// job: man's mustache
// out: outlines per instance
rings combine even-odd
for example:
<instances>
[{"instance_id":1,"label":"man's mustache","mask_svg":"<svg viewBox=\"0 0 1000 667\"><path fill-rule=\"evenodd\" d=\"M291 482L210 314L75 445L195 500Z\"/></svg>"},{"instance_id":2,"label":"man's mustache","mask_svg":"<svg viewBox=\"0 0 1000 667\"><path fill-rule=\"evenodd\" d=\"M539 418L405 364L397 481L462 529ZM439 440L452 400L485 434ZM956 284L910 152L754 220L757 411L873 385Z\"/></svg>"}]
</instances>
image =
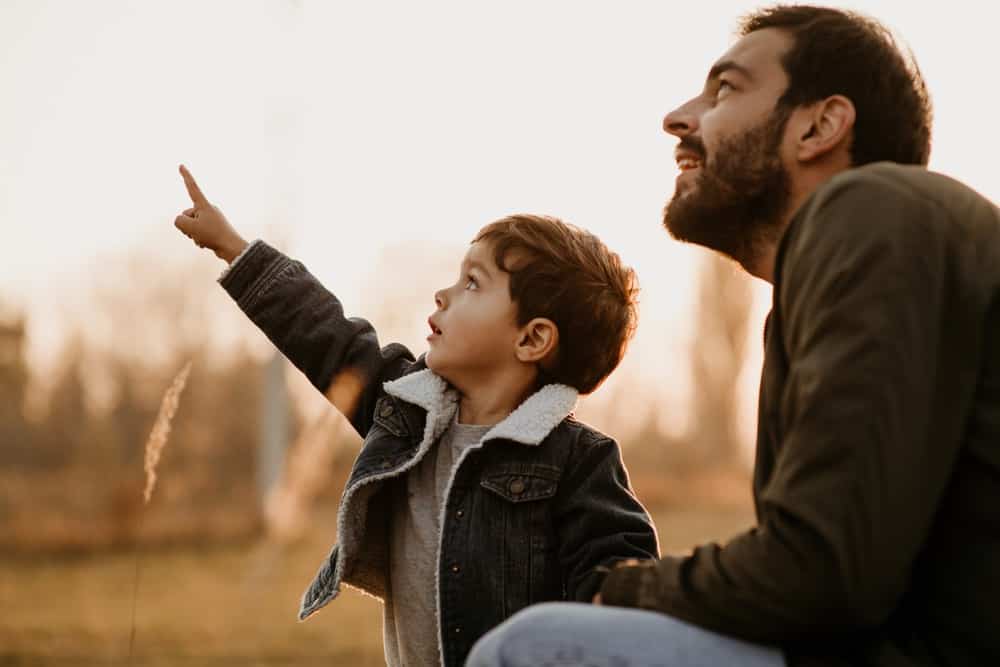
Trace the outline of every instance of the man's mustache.
<instances>
[{"instance_id":1,"label":"man's mustache","mask_svg":"<svg viewBox=\"0 0 1000 667\"><path fill-rule=\"evenodd\" d=\"M702 141L698 138L692 135L686 135L680 139L677 149L689 151L695 153L704 164L706 157L706 150Z\"/></svg>"}]
</instances>

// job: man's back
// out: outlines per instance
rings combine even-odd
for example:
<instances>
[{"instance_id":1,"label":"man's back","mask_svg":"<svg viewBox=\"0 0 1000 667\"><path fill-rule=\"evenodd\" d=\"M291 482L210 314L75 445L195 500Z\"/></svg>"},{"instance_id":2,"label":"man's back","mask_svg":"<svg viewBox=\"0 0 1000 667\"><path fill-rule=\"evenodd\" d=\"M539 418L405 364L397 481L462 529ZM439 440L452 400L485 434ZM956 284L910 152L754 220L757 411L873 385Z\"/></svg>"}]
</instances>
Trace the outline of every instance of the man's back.
<instances>
[{"instance_id":1,"label":"man's back","mask_svg":"<svg viewBox=\"0 0 1000 667\"><path fill-rule=\"evenodd\" d=\"M828 610L849 641L802 641L791 651L801 664L989 664L1000 659L1000 392L1000 213L994 205L959 183L922 169L882 163L845 172L821 187L797 213L779 249L761 395L755 494L762 526L795 526L799 557L827 561L824 568L790 559L783 565L801 576L836 576L834 586L800 586L803 591L829 590Z\"/></svg>"}]
</instances>

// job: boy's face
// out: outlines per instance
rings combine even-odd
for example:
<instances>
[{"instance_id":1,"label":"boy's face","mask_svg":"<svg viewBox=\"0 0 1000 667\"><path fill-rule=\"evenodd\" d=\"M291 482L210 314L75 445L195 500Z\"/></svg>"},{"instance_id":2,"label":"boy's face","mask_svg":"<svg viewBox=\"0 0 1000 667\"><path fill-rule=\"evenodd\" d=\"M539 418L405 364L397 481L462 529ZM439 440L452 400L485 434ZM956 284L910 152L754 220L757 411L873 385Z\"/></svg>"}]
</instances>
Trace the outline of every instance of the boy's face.
<instances>
[{"instance_id":1,"label":"boy's face","mask_svg":"<svg viewBox=\"0 0 1000 667\"><path fill-rule=\"evenodd\" d=\"M427 319L432 330L427 339L430 347L425 359L429 368L461 390L470 385L489 382L501 376L504 370L521 364L515 356L515 347L521 332L517 324L517 307L510 297L509 286L509 274L499 269L493 258L493 249L488 242L481 241L472 244L462 262L457 282L434 293L437 310Z\"/></svg>"}]
</instances>

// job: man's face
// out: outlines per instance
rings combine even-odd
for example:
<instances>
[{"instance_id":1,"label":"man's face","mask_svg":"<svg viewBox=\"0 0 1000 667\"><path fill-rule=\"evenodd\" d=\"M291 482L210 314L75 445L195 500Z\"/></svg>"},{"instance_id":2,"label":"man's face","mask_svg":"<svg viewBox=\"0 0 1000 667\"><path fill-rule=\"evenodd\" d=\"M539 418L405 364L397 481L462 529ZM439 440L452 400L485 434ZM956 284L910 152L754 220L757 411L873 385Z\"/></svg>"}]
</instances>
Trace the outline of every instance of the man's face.
<instances>
[{"instance_id":1,"label":"man's face","mask_svg":"<svg viewBox=\"0 0 1000 667\"><path fill-rule=\"evenodd\" d=\"M493 257L493 248L488 242L480 241L471 245L461 265L456 283L437 291L435 295L436 310L428 319L432 331L427 338L430 347L425 360L429 368L459 388L488 381L509 365L516 364L515 350L519 335L516 304L510 299L509 274L498 268Z\"/></svg>"},{"instance_id":2,"label":"man's face","mask_svg":"<svg viewBox=\"0 0 1000 667\"><path fill-rule=\"evenodd\" d=\"M675 157L682 173L677 178L675 192L664 213L664 224L675 238L703 245L726 254L746 265L752 264L760 244L776 240L789 197L789 177L782 158L787 110L775 106L789 83L780 59L792 44L792 38L782 31L767 29L754 32L740 39L711 69L701 93L667 115L663 122L664 130L680 139Z\"/></svg>"}]
</instances>

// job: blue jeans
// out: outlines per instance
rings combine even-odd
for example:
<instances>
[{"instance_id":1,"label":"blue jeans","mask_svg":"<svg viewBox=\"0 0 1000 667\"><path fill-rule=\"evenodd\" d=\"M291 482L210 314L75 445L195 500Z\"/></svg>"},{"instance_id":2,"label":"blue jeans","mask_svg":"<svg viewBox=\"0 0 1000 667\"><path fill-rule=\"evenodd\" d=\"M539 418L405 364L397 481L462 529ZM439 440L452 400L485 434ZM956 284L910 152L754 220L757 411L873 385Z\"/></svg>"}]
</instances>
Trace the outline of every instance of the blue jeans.
<instances>
[{"instance_id":1,"label":"blue jeans","mask_svg":"<svg viewBox=\"0 0 1000 667\"><path fill-rule=\"evenodd\" d=\"M521 611L480 639L474 646L465 667L551 667L576 665L590 667L785 667L784 655L777 648L750 643L711 632L662 614L648 611L574 603L546 603L533 606Z\"/></svg>"}]
</instances>

